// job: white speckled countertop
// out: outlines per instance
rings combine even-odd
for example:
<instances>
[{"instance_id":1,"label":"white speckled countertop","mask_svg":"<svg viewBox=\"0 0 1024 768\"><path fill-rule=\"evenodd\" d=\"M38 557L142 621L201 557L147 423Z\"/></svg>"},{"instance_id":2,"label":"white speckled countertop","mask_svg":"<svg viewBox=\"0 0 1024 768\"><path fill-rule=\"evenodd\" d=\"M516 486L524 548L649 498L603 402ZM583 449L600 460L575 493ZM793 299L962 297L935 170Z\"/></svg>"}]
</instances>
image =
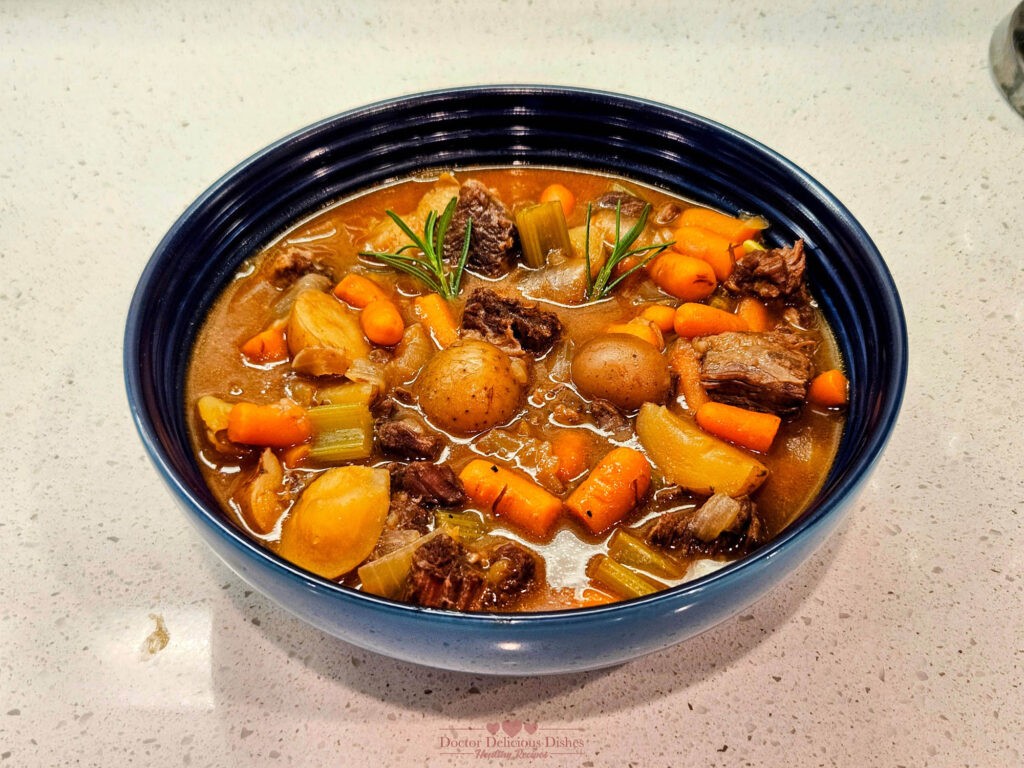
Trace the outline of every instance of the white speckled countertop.
<instances>
[{"instance_id":1,"label":"white speckled countertop","mask_svg":"<svg viewBox=\"0 0 1024 768\"><path fill-rule=\"evenodd\" d=\"M495 723L528 722L578 740L570 756L513 760L516 765L756 766L1019 766L1024 764L1024 443L1020 407L1024 358L1024 122L1003 100L986 68L989 37L1012 0L872 2L485 2L248 3L8 2L0 3L0 329L4 355L0 394L0 455L7 478L0 524L0 766L260 766L498 765L499 759L450 756L443 740ZM893 272L907 309L912 353L905 408L886 457L839 534L785 585L749 611L687 644L611 670L556 678L498 679L440 672L381 658L322 635L251 591L204 549L148 462L129 418L121 372L121 337L130 294L150 252L186 205L233 164L293 129L365 102L425 89L486 82L571 84L624 92L683 107L737 128L785 154L837 194L871 233ZM144 649L160 621L170 640L154 655Z\"/></svg>"}]
</instances>

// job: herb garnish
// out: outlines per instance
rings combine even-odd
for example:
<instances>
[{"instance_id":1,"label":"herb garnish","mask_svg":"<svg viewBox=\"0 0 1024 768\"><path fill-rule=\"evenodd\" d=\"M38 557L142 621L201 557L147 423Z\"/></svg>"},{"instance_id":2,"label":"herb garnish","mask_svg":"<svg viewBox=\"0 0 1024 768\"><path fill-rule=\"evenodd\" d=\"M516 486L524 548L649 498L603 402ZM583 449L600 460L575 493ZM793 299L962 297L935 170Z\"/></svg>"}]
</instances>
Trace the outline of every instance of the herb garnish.
<instances>
[{"instance_id":1,"label":"herb garnish","mask_svg":"<svg viewBox=\"0 0 1024 768\"><path fill-rule=\"evenodd\" d=\"M603 299L620 283L636 271L642 268L672 245L674 241L649 245L634 249L630 248L643 231L651 208L650 203L645 205L639 218L624 236L620 235L621 212L621 200L616 204L615 241L612 250L596 277L592 277L590 253L590 231L592 207L589 203L587 209L585 243L586 274L587 280L586 300L593 301ZM649 254L613 280L612 275L616 267L627 259L644 254Z\"/></svg>"},{"instance_id":2,"label":"herb garnish","mask_svg":"<svg viewBox=\"0 0 1024 768\"><path fill-rule=\"evenodd\" d=\"M412 241L393 253L365 251L358 255L376 259L419 280L447 300L454 299L459 293L463 274L468 257L472 223L471 219L467 220L465 235L460 255L454 268L448 267L443 258L444 240L456 207L457 198L453 197L440 216L433 209L428 213L425 223L423 237L418 236L396 213L389 209L385 212ZM421 254L416 256L407 254L408 250L418 250Z\"/></svg>"}]
</instances>

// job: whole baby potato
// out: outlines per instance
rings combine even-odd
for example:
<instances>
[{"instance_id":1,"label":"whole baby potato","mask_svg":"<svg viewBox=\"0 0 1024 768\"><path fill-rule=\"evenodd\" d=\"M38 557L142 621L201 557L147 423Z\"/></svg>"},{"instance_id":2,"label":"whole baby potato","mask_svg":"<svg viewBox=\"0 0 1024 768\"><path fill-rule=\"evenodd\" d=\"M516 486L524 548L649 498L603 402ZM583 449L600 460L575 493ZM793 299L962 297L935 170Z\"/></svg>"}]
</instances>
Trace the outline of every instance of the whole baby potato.
<instances>
[{"instance_id":1,"label":"whole baby potato","mask_svg":"<svg viewBox=\"0 0 1024 768\"><path fill-rule=\"evenodd\" d=\"M437 353L424 368L413 388L423 411L436 426L454 435L468 436L509 421L518 409L523 393L523 385L513 370L509 356L497 347L489 343L475 340L463 340Z\"/></svg>"},{"instance_id":2,"label":"whole baby potato","mask_svg":"<svg viewBox=\"0 0 1024 768\"><path fill-rule=\"evenodd\" d=\"M580 393L590 399L605 399L624 410L637 410L644 402L663 403L670 392L671 380L666 361L656 348L649 343L631 334L608 333L596 336L585 343L574 354L571 365L571 377Z\"/></svg>"}]
</instances>

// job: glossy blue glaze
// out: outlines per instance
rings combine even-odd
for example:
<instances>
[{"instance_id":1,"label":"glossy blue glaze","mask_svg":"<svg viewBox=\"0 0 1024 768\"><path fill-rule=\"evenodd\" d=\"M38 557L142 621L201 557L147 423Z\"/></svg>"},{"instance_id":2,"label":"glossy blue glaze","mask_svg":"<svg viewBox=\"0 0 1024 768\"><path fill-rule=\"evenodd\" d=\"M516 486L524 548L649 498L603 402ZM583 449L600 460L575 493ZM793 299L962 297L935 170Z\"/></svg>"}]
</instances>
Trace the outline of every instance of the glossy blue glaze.
<instances>
[{"instance_id":1,"label":"glossy blue glaze","mask_svg":"<svg viewBox=\"0 0 1024 768\"><path fill-rule=\"evenodd\" d=\"M685 640L738 613L784 579L832 533L879 457L897 419L905 384L907 360L906 325L896 288L877 248L845 207L811 177L778 154L733 130L679 109L614 94L562 88L501 86L431 92L372 105L312 125L255 154L217 182L186 210L159 245L141 278L128 314L124 356L126 383L134 419L149 455L200 535L240 577L310 624L361 647L425 665L483 673L538 674L583 670L613 665ZM811 287L838 337L849 370L852 395L847 425L834 467L817 501L779 537L752 555L709 576L646 598L615 605L563 612L519 615L468 615L391 603L311 576L256 545L225 520L204 484L189 444L182 396L188 354L203 314L243 260L299 219L352 193L429 168L512 164L559 166L610 172L658 186L722 210L760 212L770 219L775 243L805 239Z\"/></svg>"}]
</instances>

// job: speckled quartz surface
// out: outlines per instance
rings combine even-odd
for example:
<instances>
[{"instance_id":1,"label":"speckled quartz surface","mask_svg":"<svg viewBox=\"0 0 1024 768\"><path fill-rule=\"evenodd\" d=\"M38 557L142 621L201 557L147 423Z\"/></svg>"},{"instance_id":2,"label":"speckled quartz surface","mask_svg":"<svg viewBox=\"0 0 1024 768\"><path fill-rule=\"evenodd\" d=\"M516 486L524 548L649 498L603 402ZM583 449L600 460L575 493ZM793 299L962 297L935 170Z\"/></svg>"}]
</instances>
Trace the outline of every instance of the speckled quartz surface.
<instances>
[{"instance_id":1,"label":"speckled quartz surface","mask_svg":"<svg viewBox=\"0 0 1024 768\"><path fill-rule=\"evenodd\" d=\"M1024 765L1024 448L1021 388L1024 363L1024 121L1005 104L987 69L988 38L1013 2L632 3L543 3L258 3L0 2L0 341L0 457L6 478L0 530L0 766L243 765L924 766L1010 767ZM498 679L440 672L382 658L322 635L250 590L203 548L148 463L129 417L121 374L121 334L131 291L151 251L187 203L238 161L293 129L365 102L431 88L488 82L562 83L624 92L683 107L737 128L787 155L838 195L871 233L893 272L907 309L912 353L905 409L886 456L837 536L780 589L742 615L684 645L602 672L541 679ZM479 738L501 723L568 739L546 757L456 756L451 739Z\"/></svg>"}]
</instances>

